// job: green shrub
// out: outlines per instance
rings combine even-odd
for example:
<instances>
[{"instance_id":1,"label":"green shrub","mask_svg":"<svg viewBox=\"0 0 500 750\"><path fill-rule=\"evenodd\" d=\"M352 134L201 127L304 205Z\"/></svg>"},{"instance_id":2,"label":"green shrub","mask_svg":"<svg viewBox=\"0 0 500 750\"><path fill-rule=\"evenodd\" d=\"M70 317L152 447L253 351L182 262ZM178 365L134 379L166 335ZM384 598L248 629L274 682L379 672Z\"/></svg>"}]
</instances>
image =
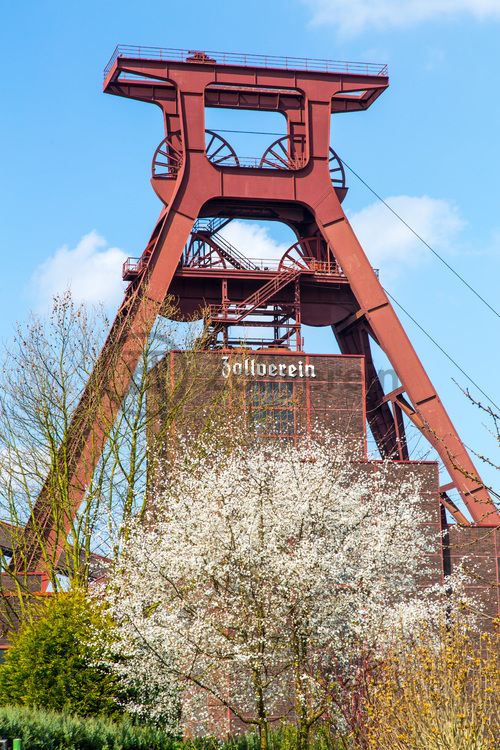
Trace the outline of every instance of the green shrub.
<instances>
[{"instance_id":1,"label":"green shrub","mask_svg":"<svg viewBox=\"0 0 500 750\"><path fill-rule=\"evenodd\" d=\"M131 724L128 719L122 719L116 722L103 718L95 718L85 719L58 713L22 707L0 707L0 737L11 741L15 738L21 738L24 750L258 750L259 746L258 734L252 733L233 737L224 742L212 737L197 738L183 742L149 726L138 726ZM295 745L295 729L292 724L270 732L269 741L269 750L291 750ZM346 750L348 745L336 742L320 731L314 734L311 743L311 750Z\"/></svg>"},{"instance_id":2,"label":"green shrub","mask_svg":"<svg viewBox=\"0 0 500 750\"><path fill-rule=\"evenodd\" d=\"M0 707L0 738L5 738L11 741L15 738L21 738L24 750L176 750L180 744L164 733L149 727L135 727L127 720L121 720L116 723L108 719L98 718L87 719L22 707Z\"/></svg>"},{"instance_id":3,"label":"green shrub","mask_svg":"<svg viewBox=\"0 0 500 750\"><path fill-rule=\"evenodd\" d=\"M107 641L110 626L103 610L80 590L49 597L34 619L26 621L19 632L12 635L12 647L6 654L4 663L0 665L0 705L22 705L85 716L104 716L115 717L124 712L117 702L118 688L117 678L96 664L101 648Z\"/></svg>"},{"instance_id":4,"label":"green shrub","mask_svg":"<svg viewBox=\"0 0 500 750\"><path fill-rule=\"evenodd\" d=\"M196 738L182 743L182 750L259 750L260 742L257 732L250 732L243 735L234 735L223 742L213 737L206 737ZM330 734L326 725L318 725L311 732L309 750L349 750L351 746L348 741L334 737ZM297 743L297 728L293 723L287 723L271 730L268 737L269 745L269 750L295 750Z\"/></svg>"}]
</instances>

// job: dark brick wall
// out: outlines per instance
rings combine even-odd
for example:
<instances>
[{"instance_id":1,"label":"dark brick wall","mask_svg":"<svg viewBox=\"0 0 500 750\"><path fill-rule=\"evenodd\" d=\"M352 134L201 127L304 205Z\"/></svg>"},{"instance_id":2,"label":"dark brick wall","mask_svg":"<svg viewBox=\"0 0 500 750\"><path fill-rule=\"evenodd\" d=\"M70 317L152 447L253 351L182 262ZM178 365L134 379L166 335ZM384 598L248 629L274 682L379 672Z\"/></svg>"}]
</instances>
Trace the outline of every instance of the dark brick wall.
<instances>
[{"instance_id":1,"label":"dark brick wall","mask_svg":"<svg viewBox=\"0 0 500 750\"><path fill-rule=\"evenodd\" d=\"M424 530L426 539L426 546L430 550L423 565L423 570L419 580L419 585L424 586L442 582L444 573L443 567L441 511L438 499L439 491L439 481L438 466L436 462L424 461L407 461L403 462L392 462L387 469L387 487L388 491L399 489L404 481L416 481L420 484L419 505L421 511L420 528ZM376 471L381 462L373 461L366 461L355 464L357 472L365 472Z\"/></svg>"},{"instance_id":2,"label":"dark brick wall","mask_svg":"<svg viewBox=\"0 0 500 750\"><path fill-rule=\"evenodd\" d=\"M228 365L240 364L243 371L246 358L248 371L253 359L255 370L258 364L277 367L282 364L295 367L295 378L288 373L281 375L233 374L224 379L222 372L223 365L222 354L218 352L173 352L154 369L155 386L150 396L150 408L158 411L159 417L155 421L157 431L161 425L161 404L164 413L178 404L182 405L176 418L192 428L203 424L220 400L220 410L228 409L231 405L238 411L252 412L252 399L245 395L246 385L251 383L272 384L288 384L292 390L291 403L282 405L283 410L293 411L293 437L309 434L319 428L325 427L349 441L354 457L364 457L366 449L366 435L364 401L364 361L362 357L349 357L338 355L308 355L285 352L268 353L230 353ZM315 377L299 377L299 369L305 370L307 365L313 365ZM280 407L275 403L268 408L276 413Z\"/></svg>"},{"instance_id":3,"label":"dark brick wall","mask_svg":"<svg viewBox=\"0 0 500 750\"><path fill-rule=\"evenodd\" d=\"M310 355L286 352L245 352L233 350L229 352L173 352L154 369L156 383L149 400L159 408L155 430L160 429L162 419L160 406L167 410L185 400L176 417L190 427L202 425L210 413L217 413L219 400L222 419L229 404L238 413L249 409L246 382L292 383L295 437L314 432L317 427L325 427L350 442L355 471L376 471L377 462L366 462L366 430L364 368L364 357L337 355ZM432 550L427 565L430 571L422 575L421 585L441 582L448 566L452 571L461 560L475 577L471 590L481 601L486 612L492 616L500 611L499 576L500 530L471 527L461 529L450 524L448 540L443 534L447 527L439 501L439 481L437 464L433 462L409 462L394 462L392 471L396 487L406 475L417 476L421 484L421 525L425 530ZM315 378L244 375L244 358L267 365L282 363L297 365L314 364ZM242 375L232 375L226 380L222 375L222 357L227 354L230 366L241 363Z\"/></svg>"},{"instance_id":4,"label":"dark brick wall","mask_svg":"<svg viewBox=\"0 0 500 750\"><path fill-rule=\"evenodd\" d=\"M461 527L457 525L449 525L449 553L452 571L461 565L472 580L468 590L478 601L484 613L486 620L498 616L500 612L500 530L486 527Z\"/></svg>"},{"instance_id":5,"label":"dark brick wall","mask_svg":"<svg viewBox=\"0 0 500 750\"><path fill-rule=\"evenodd\" d=\"M295 436L313 433L317 427L324 427L350 442L353 473L378 471L380 463L366 459L366 432L364 362L362 357L291 354L287 353L230 353L230 364L244 361L245 357L268 365L281 362L314 364L316 378L275 377L245 375L232 375L227 380L222 377L222 354L218 352L191 353L187 352L174 352L155 368L156 385L149 403L160 407L163 402L170 408L186 399L178 413L179 421L191 427L202 424L219 399L223 416L229 404L241 413L249 410L246 382L293 383L293 400ZM420 527L424 530L430 551L423 562L419 585L426 586L443 582L445 573L454 569L461 560L476 577L470 589L480 600L487 615L493 618L499 611L498 571L500 552L500 531L489 529L447 527L445 514L439 502L439 476L437 462L393 462L389 469L388 488L400 488L404 479L417 479L420 484ZM226 710L209 702L210 728L221 737L229 732L242 730L240 722ZM156 430L161 429L161 408L156 421ZM190 405L190 399L196 401L194 410Z\"/></svg>"}]
</instances>

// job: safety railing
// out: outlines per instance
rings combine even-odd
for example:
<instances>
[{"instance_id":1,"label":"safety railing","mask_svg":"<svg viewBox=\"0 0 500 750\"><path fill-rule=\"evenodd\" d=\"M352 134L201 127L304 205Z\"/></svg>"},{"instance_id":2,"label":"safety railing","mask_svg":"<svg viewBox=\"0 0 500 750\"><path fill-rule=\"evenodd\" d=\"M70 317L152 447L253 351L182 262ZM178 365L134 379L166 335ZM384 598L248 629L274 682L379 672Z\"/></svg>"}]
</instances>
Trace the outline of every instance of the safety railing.
<instances>
[{"instance_id":1,"label":"safety railing","mask_svg":"<svg viewBox=\"0 0 500 750\"><path fill-rule=\"evenodd\" d=\"M266 157L265 161L263 157L241 156L238 155L238 165L229 164L220 166L236 166L245 168L262 169L275 169L284 170L282 169L297 170L303 168L308 161L304 158L298 158L290 160L289 164L285 165L283 161L272 157Z\"/></svg>"},{"instance_id":2,"label":"safety railing","mask_svg":"<svg viewBox=\"0 0 500 750\"><path fill-rule=\"evenodd\" d=\"M277 273L280 263L280 259L263 259L247 258L243 256L252 267L244 270L259 271ZM183 268L197 268L190 265L188 253L184 253L182 262ZM227 268L226 271L238 271L242 269L231 268Z\"/></svg>"},{"instance_id":3,"label":"safety railing","mask_svg":"<svg viewBox=\"0 0 500 750\"><path fill-rule=\"evenodd\" d=\"M345 279L345 275L340 266L328 261L320 261L313 258L303 258L303 270L306 271L308 270L316 274L327 276L333 276ZM253 267L251 270L274 273L279 270L280 266L283 268L283 264L281 259L273 258L274 259L254 258L246 259L251 262ZM299 267L292 262L287 266L285 262L284 270L293 270ZM373 268L374 273L379 277L379 269Z\"/></svg>"},{"instance_id":4,"label":"safety railing","mask_svg":"<svg viewBox=\"0 0 500 750\"><path fill-rule=\"evenodd\" d=\"M246 270L256 270L254 263L239 251L221 235L215 233L212 237L218 247L223 253L226 259L236 267Z\"/></svg>"},{"instance_id":5,"label":"safety railing","mask_svg":"<svg viewBox=\"0 0 500 750\"><path fill-rule=\"evenodd\" d=\"M214 267L219 268L221 259L226 260L235 270L255 271L257 268L254 263L239 251L221 235L214 233L210 235L207 233L206 239L201 247L196 247L190 242L182 255L181 264L183 268L198 268L209 269ZM196 231L203 239L205 235L199 228L193 231L196 240Z\"/></svg>"},{"instance_id":6,"label":"safety railing","mask_svg":"<svg viewBox=\"0 0 500 750\"><path fill-rule=\"evenodd\" d=\"M300 270L300 266L292 263L287 267L282 265L281 259L271 259L253 258L249 259L237 250L238 257L246 261L244 269L234 269L235 270L261 271L275 273L280 270L285 271L291 271ZM304 264L302 268L304 272L309 271L319 275L334 277L344 280L346 279L345 275L340 266L326 261L320 261L313 258L303 259ZM139 258L129 257L124 262L122 268L122 278L125 280L130 280L138 275L142 271L143 259ZM196 270L206 270L207 266L192 264L190 258L185 251L181 259L180 265L185 268ZM373 268L375 275L379 278L379 269ZM230 246L233 254L236 249L232 246ZM233 269L225 269L226 272ZM221 238L217 238L218 243Z\"/></svg>"},{"instance_id":7,"label":"safety railing","mask_svg":"<svg viewBox=\"0 0 500 750\"><path fill-rule=\"evenodd\" d=\"M137 276L141 272L142 268L142 258L132 257L128 257L125 261L122 266L122 279L126 281L131 280Z\"/></svg>"},{"instance_id":8,"label":"safety railing","mask_svg":"<svg viewBox=\"0 0 500 750\"><path fill-rule=\"evenodd\" d=\"M319 59L288 56L280 56L195 50L125 45L117 45L109 61L104 70L105 79L118 57L179 62L186 62L253 67L333 73L353 74L380 77L387 77L389 68L384 64L355 61L351 61Z\"/></svg>"},{"instance_id":9,"label":"safety railing","mask_svg":"<svg viewBox=\"0 0 500 750\"><path fill-rule=\"evenodd\" d=\"M193 232L206 232L211 235L215 233L232 221L232 218L220 217L216 217L208 219L206 218L197 219L195 223L193 228Z\"/></svg>"},{"instance_id":10,"label":"safety railing","mask_svg":"<svg viewBox=\"0 0 500 750\"><path fill-rule=\"evenodd\" d=\"M239 323L247 316L252 314L257 308L261 307L287 284L297 278L301 271L300 269L283 269L260 288L240 303L232 303L220 305L210 305L209 308L211 321L216 321L221 319L226 320L230 320L235 323Z\"/></svg>"}]
</instances>

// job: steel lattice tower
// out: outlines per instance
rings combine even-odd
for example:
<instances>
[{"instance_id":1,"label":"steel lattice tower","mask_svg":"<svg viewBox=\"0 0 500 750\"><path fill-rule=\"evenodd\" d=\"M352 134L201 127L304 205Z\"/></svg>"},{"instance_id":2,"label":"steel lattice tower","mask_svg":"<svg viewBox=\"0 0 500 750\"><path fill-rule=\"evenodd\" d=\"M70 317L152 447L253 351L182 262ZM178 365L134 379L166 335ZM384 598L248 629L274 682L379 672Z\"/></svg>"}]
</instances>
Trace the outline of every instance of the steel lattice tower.
<instances>
[{"instance_id":1,"label":"steel lattice tower","mask_svg":"<svg viewBox=\"0 0 500 750\"><path fill-rule=\"evenodd\" d=\"M272 333L270 339L251 339L247 344L301 348L300 323L331 327L343 354L364 354L366 375L366 414L381 455L398 460L408 459L403 416L412 422L435 448L451 477L451 484L441 487L441 501L462 524L468 522L446 493L453 487L459 492L476 526L499 526L500 517L445 409L349 223L341 205L347 191L342 163L330 146L330 114L365 111L389 85L387 66L132 47L117 48L105 70L104 92L157 105L162 112L165 135L153 156L151 185L164 205L142 257L126 262L123 277L130 282L94 372L73 419L65 449L71 457L73 509L76 515L106 436L101 414L111 423L118 411L141 353L136 341L145 342L144 320L153 320L169 292L178 296L181 312L187 316L203 305L208 311L206 323L212 348L231 346L231 329L240 325L259 326ZM280 112L286 118L287 134L256 159L242 160L221 136L205 129L205 107ZM292 228L298 240L274 268L246 259L217 233L233 218L282 221ZM43 561L34 528L37 523L49 544L58 545L44 487L26 529L30 571L43 571ZM387 355L402 386L385 394L372 359L370 341L375 341ZM89 408L89 394L100 394L95 408ZM111 377L115 395L118 382L119 398L109 396Z\"/></svg>"}]
</instances>

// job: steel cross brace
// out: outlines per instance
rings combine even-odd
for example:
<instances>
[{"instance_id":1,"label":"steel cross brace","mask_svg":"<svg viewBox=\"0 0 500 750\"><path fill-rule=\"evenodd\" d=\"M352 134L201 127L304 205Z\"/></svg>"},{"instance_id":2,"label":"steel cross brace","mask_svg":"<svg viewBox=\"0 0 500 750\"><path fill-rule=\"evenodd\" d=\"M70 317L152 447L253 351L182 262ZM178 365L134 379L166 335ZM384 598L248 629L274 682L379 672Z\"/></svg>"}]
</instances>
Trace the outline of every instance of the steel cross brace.
<instances>
[{"instance_id":1,"label":"steel cross brace","mask_svg":"<svg viewBox=\"0 0 500 750\"><path fill-rule=\"evenodd\" d=\"M118 57L109 69L103 89L107 92L156 104L162 109L166 135L175 134L177 147L182 154L170 176L152 177L152 185L164 206L141 263L140 273L131 283L71 424L65 448L71 456L71 502L67 514L76 514L105 443L110 424L114 421L156 316L161 309L195 221L201 216L235 216L239 206L244 217L246 205L287 222L290 208L297 207L332 249L349 283L366 329L355 332L336 330L343 351L367 351L363 340L369 330L387 355L409 399L410 417L437 451L476 524L500 525L500 517L472 462L349 223L329 176L330 115L338 103L360 90L371 93L358 108L366 108L389 83L379 76L299 70L271 70L203 61L156 61ZM270 98L254 96L259 91L267 95L274 89L301 93L299 111L296 93L289 97L281 95L273 100L287 119L289 135L300 131L303 135L302 169L280 170L217 166L210 162L205 153L204 111L208 93L215 84L224 94L216 106L230 106L227 94L252 88L252 107ZM27 554L26 569L42 571L48 562L39 542L40 527L51 558L58 559L62 548L61 531L55 528L50 511L50 482L46 483L34 508L32 518L26 528ZM379 439L386 430L388 454L394 444L394 420L375 372L370 372L369 398L380 416ZM142 80L125 80L128 73ZM397 407L406 412L403 403L398 398Z\"/></svg>"}]
</instances>

